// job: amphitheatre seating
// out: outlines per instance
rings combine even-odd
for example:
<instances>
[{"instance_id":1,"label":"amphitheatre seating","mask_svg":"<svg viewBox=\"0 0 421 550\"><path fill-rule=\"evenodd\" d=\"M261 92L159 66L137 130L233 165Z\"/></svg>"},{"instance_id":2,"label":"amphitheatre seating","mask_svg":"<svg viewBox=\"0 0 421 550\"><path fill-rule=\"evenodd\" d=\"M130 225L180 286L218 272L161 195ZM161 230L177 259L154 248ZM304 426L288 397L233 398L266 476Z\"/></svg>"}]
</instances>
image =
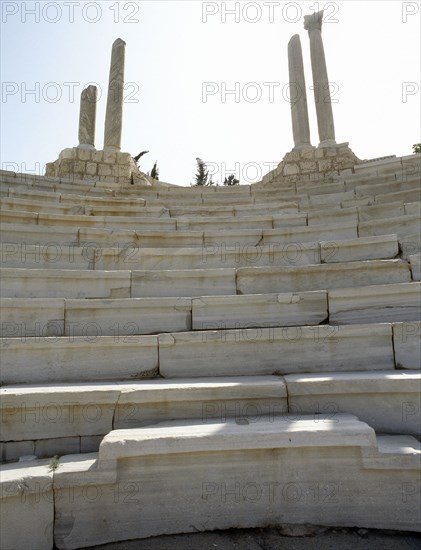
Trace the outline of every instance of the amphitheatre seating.
<instances>
[{"instance_id":1,"label":"amphitheatre seating","mask_svg":"<svg viewBox=\"0 0 421 550\"><path fill-rule=\"evenodd\" d=\"M179 188L165 184L142 187L1 173L1 323L2 351L1 392L2 520L1 549L23 548L77 548L131 538L202 529L219 529L293 523L419 530L419 408L421 312L419 155L364 163L327 180L304 180L282 184L232 187ZM29 533L11 533L9 526L28 516ZM59 455L59 467L51 472L48 467L53 456ZM37 460L16 462L26 455L36 455Z\"/></svg>"}]
</instances>

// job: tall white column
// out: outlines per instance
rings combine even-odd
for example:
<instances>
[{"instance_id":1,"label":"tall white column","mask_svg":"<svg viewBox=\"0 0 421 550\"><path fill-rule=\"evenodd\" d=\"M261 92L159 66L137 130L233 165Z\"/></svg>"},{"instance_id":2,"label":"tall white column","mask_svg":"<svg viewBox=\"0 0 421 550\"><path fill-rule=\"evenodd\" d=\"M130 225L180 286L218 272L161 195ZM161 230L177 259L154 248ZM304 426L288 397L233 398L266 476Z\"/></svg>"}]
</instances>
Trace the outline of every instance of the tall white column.
<instances>
[{"instance_id":1,"label":"tall white column","mask_svg":"<svg viewBox=\"0 0 421 550\"><path fill-rule=\"evenodd\" d=\"M122 39L117 39L112 46L112 51L109 80L104 137L104 150L113 151L113 152L120 151L121 147L122 126L123 106L124 78L125 54L125 48L126 44Z\"/></svg>"},{"instance_id":2,"label":"tall white column","mask_svg":"<svg viewBox=\"0 0 421 550\"><path fill-rule=\"evenodd\" d=\"M309 32L312 70L314 91L319 135L320 142L319 147L327 146L335 144L335 131L327 70L323 42L321 32L323 14L323 10L319 12L311 15L304 16L304 28Z\"/></svg>"},{"instance_id":3,"label":"tall white column","mask_svg":"<svg viewBox=\"0 0 421 550\"><path fill-rule=\"evenodd\" d=\"M294 144L294 149L299 149L311 147L307 99L303 61L301 44L299 35L294 35L288 43L288 58L289 70L290 92L290 97L292 124Z\"/></svg>"}]
</instances>

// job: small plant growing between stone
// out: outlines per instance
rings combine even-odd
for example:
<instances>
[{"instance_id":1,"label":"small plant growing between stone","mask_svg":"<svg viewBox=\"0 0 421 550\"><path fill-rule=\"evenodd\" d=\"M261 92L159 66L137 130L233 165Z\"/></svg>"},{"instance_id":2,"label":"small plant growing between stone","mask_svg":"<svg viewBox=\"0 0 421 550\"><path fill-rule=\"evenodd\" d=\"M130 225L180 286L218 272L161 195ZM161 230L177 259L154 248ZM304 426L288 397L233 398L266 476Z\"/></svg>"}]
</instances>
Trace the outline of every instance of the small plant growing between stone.
<instances>
[{"instance_id":1,"label":"small plant growing between stone","mask_svg":"<svg viewBox=\"0 0 421 550\"><path fill-rule=\"evenodd\" d=\"M58 469L59 465L59 455L56 455L52 457L49 464L49 471L54 471Z\"/></svg>"},{"instance_id":2,"label":"small plant growing between stone","mask_svg":"<svg viewBox=\"0 0 421 550\"><path fill-rule=\"evenodd\" d=\"M421 153L421 143L417 143L412 146L413 152L414 154L419 153Z\"/></svg>"}]
</instances>

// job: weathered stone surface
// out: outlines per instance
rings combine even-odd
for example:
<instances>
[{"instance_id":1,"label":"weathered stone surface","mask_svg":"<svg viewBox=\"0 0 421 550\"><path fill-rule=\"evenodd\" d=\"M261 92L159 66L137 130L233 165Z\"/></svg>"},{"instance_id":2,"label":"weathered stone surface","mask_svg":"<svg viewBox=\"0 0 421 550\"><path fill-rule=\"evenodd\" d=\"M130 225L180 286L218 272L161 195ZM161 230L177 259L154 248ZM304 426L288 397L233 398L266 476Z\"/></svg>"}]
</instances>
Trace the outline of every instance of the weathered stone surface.
<instances>
[{"instance_id":1,"label":"weathered stone surface","mask_svg":"<svg viewBox=\"0 0 421 550\"><path fill-rule=\"evenodd\" d=\"M417 254L409 256L410 268L411 266L412 279L415 281L421 281L421 254Z\"/></svg>"},{"instance_id":2,"label":"weathered stone surface","mask_svg":"<svg viewBox=\"0 0 421 550\"><path fill-rule=\"evenodd\" d=\"M0 527L1 531L0 548L4 550L18 549L25 550L51 550L53 545L54 509L53 482L53 472L49 470L49 460L42 460L25 463L5 465L1 466L1 520Z\"/></svg>"},{"instance_id":3,"label":"weathered stone surface","mask_svg":"<svg viewBox=\"0 0 421 550\"><path fill-rule=\"evenodd\" d=\"M421 222L419 216L413 216L406 215L398 217L385 219L386 220L378 220L359 223L359 235L362 237L388 234L395 233L397 234L399 238L403 236L421 233Z\"/></svg>"},{"instance_id":4,"label":"weathered stone surface","mask_svg":"<svg viewBox=\"0 0 421 550\"><path fill-rule=\"evenodd\" d=\"M410 256L416 255L421 253L421 234L413 234L411 235L407 235L399 238L399 242L401 254L402 259L409 261Z\"/></svg>"},{"instance_id":5,"label":"weathered stone surface","mask_svg":"<svg viewBox=\"0 0 421 550\"><path fill-rule=\"evenodd\" d=\"M91 85L82 91L81 98L80 107L79 130L79 144L91 146L93 148L95 145L96 112L97 94L97 86Z\"/></svg>"},{"instance_id":6,"label":"weathered stone surface","mask_svg":"<svg viewBox=\"0 0 421 550\"><path fill-rule=\"evenodd\" d=\"M105 336L119 337L138 334L152 334L161 332L184 331L191 330L191 298L177 298L173 300L166 298L132 298L119 300L95 300L94 302L85 300L66 300L66 334L77 336L85 334L94 336L99 333Z\"/></svg>"},{"instance_id":7,"label":"weathered stone surface","mask_svg":"<svg viewBox=\"0 0 421 550\"><path fill-rule=\"evenodd\" d=\"M414 322L400 323L393 324L393 333L396 367L400 369L408 369L419 370L421 367L421 321L412 321Z\"/></svg>"},{"instance_id":8,"label":"weathered stone surface","mask_svg":"<svg viewBox=\"0 0 421 550\"><path fill-rule=\"evenodd\" d=\"M194 377L206 375L219 376L236 375L260 375L277 373L312 372L358 370L394 369L391 325L373 325L332 326L324 325L314 327L252 328L233 330L218 330L195 333L180 333L164 334L159 336L160 359L160 373L164 378Z\"/></svg>"},{"instance_id":9,"label":"weathered stone surface","mask_svg":"<svg viewBox=\"0 0 421 550\"><path fill-rule=\"evenodd\" d=\"M113 431L103 440L98 457L94 454L83 458L66 457L55 475L55 489L64 497L58 500L55 527L55 541L58 548L74 548L126 539L142 538L169 532L181 532L286 523L406 529L418 530L419 503L416 494L406 496L409 503L405 510L396 507L396 492L403 483L416 483L416 473L419 466L419 446L415 438L408 436L376 439L374 432L369 426L348 415L338 415L335 422L331 420L316 424L313 418L304 417L296 422L285 419L266 420L248 425L236 424L234 420L210 425L190 421L161 423L153 427ZM88 485L96 482L98 498L94 504L84 497ZM295 498L295 495L309 495L314 484L323 497ZM108 528L97 522L99 504ZM358 494L359 506L355 506L349 494ZM69 502L69 494L74 495L74 501ZM235 481L226 483L233 478L235 463Z\"/></svg>"},{"instance_id":10,"label":"weathered stone surface","mask_svg":"<svg viewBox=\"0 0 421 550\"><path fill-rule=\"evenodd\" d=\"M0 266L7 268L30 269L73 269L77 270L90 269L94 269L95 255L95 250L87 250L83 248L61 244L51 243L39 246L34 244L29 246L25 243L0 243Z\"/></svg>"},{"instance_id":11,"label":"weathered stone surface","mask_svg":"<svg viewBox=\"0 0 421 550\"><path fill-rule=\"evenodd\" d=\"M420 301L421 283L410 283L386 284L355 288L347 288L329 291L329 322L333 324L372 322L378 323L404 321L418 321L421 316L421 306Z\"/></svg>"},{"instance_id":12,"label":"weathered stone surface","mask_svg":"<svg viewBox=\"0 0 421 550\"><path fill-rule=\"evenodd\" d=\"M236 273L235 269L197 269L192 272L188 270L146 271L133 271L131 292L132 297L177 297L198 296L236 294Z\"/></svg>"},{"instance_id":13,"label":"weathered stone surface","mask_svg":"<svg viewBox=\"0 0 421 550\"><path fill-rule=\"evenodd\" d=\"M288 56L289 74L290 96L293 136L295 148L306 146L310 146L310 135L308 113L305 79L301 44L299 35L294 35L290 40L288 44Z\"/></svg>"},{"instance_id":14,"label":"weathered stone surface","mask_svg":"<svg viewBox=\"0 0 421 550\"><path fill-rule=\"evenodd\" d=\"M256 294L276 292L298 292L364 286L378 284L399 283L410 282L410 272L408 264L399 260L375 260L371 261L327 264L296 267L265 267L241 268L237 270L237 293L242 294Z\"/></svg>"},{"instance_id":15,"label":"weathered stone surface","mask_svg":"<svg viewBox=\"0 0 421 550\"><path fill-rule=\"evenodd\" d=\"M357 225L358 221L357 208L331 208L326 210L316 210L308 212L308 225L313 226L331 224L339 225L345 222L356 223Z\"/></svg>"},{"instance_id":16,"label":"weathered stone surface","mask_svg":"<svg viewBox=\"0 0 421 550\"><path fill-rule=\"evenodd\" d=\"M2 363L1 381L5 384L38 384L47 383L52 380L59 382L67 382L151 378L156 376L158 367L157 336L126 336L122 337L94 336L85 335L81 337L73 337L29 339L22 343L19 339L5 339L1 340L2 348Z\"/></svg>"},{"instance_id":17,"label":"weathered stone surface","mask_svg":"<svg viewBox=\"0 0 421 550\"><path fill-rule=\"evenodd\" d=\"M73 438L81 436L93 436L99 434L105 434L113 429L113 417L121 389L116 383L103 382L93 384L83 383L71 384L7 386L1 389L1 432L3 441L44 440L55 438ZM66 442L61 443L65 446L65 452L58 452L58 445L51 441L49 445L53 454L72 454ZM45 449L48 443L43 443Z\"/></svg>"},{"instance_id":18,"label":"weathered stone surface","mask_svg":"<svg viewBox=\"0 0 421 550\"><path fill-rule=\"evenodd\" d=\"M114 417L114 429L132 428L149 425L166 420L185 419L200 419L203 424L213 423L231 418L241 421L246 420L251 423L259 422L265 416L273 417L287 414L287 395L284 381L278 376L242 376L238 377L210 378L147 381L121 385L121 391Z\"/></svg>"},{"instance_id":19,"label":"weathered stone surface","mask_svg":"<svg viewBox=\"0 0 421 550\"><path fill-rule=\"evenodd\" d=\"M280 326L309 325L318 325L327 319L327 294L322 291L300 293L255 295L210 297L193 298L192 320L193 330L199 330Z\"/></svg>"},{"instance_id":20,"label":"weathered stone surface","mask_svg":"<svg viewBox=\"0 0 421 550\"><path fill-rule=\"evenodd\" d=\"M320 263L320 248L318 243L303 243L299 245L292 244L281 246L276 244L260 246L238 244L234 246L224 246L213 244L206 245L202 248L148 248L106 249L98 250L96 254L95 269L168 270L184 270L189 269L194 270L236 268L251 266L284 265L306 265Z\"/></svg>"},{"instance_id":21,"label":"weathered stone surface","mask_svg":"<svg viewBox=\"0 0 421 550\"><path fill-rule=\"evenodd\" d=\"M320 243L322 263L347 262L382 259L394 259L400 251L396 234L377 237L363 237L355 239L328 241L324 241Z\"/></svg>"},{"instance_id":22,"label":"weathered stone surface","mask_svg":"<svg viewBox=\"0 0 421 550\"><path fill-rule=\"evenodd\" d=\"M102 272L98 271L56 270L50 270L2 268L0 274L2 280L1 295L8 298L72 298L76 299L85 298L130 298L131 276L130 271L116 271Z\"/></svg>"},{"instance_id":23,"label":"weathered stone surface","mask_svg":"<svg viewBox=\"0 0 421 550\"><path fill-rule=\"evenodd\" d=\"M58 299L31 299L31 300L15 298L0 298L0 306L2 313L1 317L0 334L2 338L13 338L29 336L39 337L43 335L46 336L62 336L64 333L64 300Z\"/></svg>"},{"instance_id":24,"label":"weathered stone surface","mask_svg":"<svg viewBox=\"0 0 421 550\"><path fill-rule=\"evenodd\" d=\"M291 375L285 376L290 409L300 414L314 414L314 418L324 423L325 419L334 419L339 413L348 413L357 415L359 419L365 422L379 433L418 435L421 420L419 402L419 389L421 382L421 375L417 373L410 373L383 371L385 372L332 373L327 376L323 374Z\"/></svg>"},{"instance_id":25,"label":"weathered stone surface","mask_svg":"<svg viewBox=\"0 0 421 550\"><path fill-rule=\"evenodd\" d=\"M308 31L310 39L310 46L313 81L319 136L321 146L331 145L335 143L335 133L332 108L330 93L330 87L321 32L323 14L323 10L304 17L304 28Z\"/></svg>"},{"instance_id":26,"label":"weathered stone surface","mask_svg":"<svg viewBox=\"0 0 421 550\"><path fill-rule=\"evenodd\" d=\"M120 151L121 143L122 126L123 104L124 80L125 54L125 47L126 43L121 39L117 39L113 44L110 68L107 103L104 138L104 150L108 149L111 151Z\"/></svg>"},{"instance_id":27,"label":"weathered stone surface","mask_svg":"<svg viewBox=\"0 0 421 550\"><path fill-rule=\"evenodd\" d=\"M344 221L346 222L336 225L324 225L308 227L296 227L267 230L263 230L263 240L261 244L272 244L276 243L280 245L287 245L289 244L298 246L302 243L329 240L353 238L357 238L357 224L353 222Z\"/></svg>"}]
</instances>

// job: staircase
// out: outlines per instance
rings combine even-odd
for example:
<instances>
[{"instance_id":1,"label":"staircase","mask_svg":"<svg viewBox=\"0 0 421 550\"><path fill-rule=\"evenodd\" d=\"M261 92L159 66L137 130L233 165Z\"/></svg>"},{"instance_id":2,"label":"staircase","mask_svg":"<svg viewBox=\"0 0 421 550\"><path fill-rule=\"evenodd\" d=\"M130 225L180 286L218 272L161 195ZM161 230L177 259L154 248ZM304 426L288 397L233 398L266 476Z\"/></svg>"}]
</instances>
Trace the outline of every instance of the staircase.
<instances>
[{"instance_id":1,"label":"staircase","mask_svg":"<svg viewBox=\"0 0 421 550\"><path fill-rule=\"evenodd\" d=\"M301 524L419 531L421 273L420 154L363 163L335 179L252 186L183 188L162 184L147 187L81 182L1 172L1 299L2 317L1 422L2 549L75 549L128 539L238 527Z\"/></svg>"}]
</instances>

